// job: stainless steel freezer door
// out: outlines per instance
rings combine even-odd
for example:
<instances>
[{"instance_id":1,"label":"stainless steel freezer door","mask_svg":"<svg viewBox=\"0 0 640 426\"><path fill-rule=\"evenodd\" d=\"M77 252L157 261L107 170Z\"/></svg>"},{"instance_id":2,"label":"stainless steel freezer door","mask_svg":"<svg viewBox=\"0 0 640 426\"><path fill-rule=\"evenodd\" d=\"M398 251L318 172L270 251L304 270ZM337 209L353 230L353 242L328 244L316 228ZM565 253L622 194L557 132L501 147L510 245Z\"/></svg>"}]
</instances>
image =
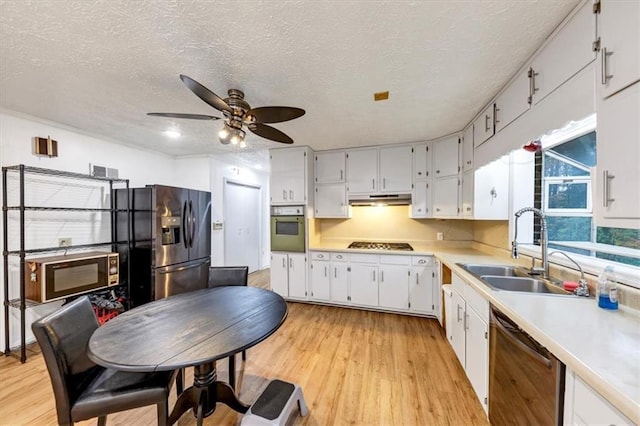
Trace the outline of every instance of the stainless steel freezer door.
<instances>
[{"instance_id":1,"label":"stainless steel freezer door","mask_svg":"<svg viewBox=\"0 0 640 426\"><path fill-rule=\"evenodd\" d=\"M207 287L210 259L209 258L161 268L154 269L154 300L156 300L177 294L184 293L205 288Z\"/></svg>"},{"instance_id":2,"label":"stainless steel freezer door","mask_svg":"<svg viewBox=\"0 0 640 426\"><path fill-rule=\"evenodd\" d=\"M193 190L189 190L189 209L192 215L191 220L192 222L189 231L191 237L190 241L189 256L190 260L210 257L211 253L211 196L210 192L199 191Z\"/></svg>"},{"instance_id":3,"label":"stainless steel freezer door","mask_svg":"<svg viewBox=\"0 0 640 426\"><path fill-rule=\"evenodd\" d=\"M161 267L185 262L189 261L189 251L187 230L190 224L188 207L189 195L189 189L178 188L168 186L154 185L153 192L154 213L153 218L154 245L155 255L153 267ZM174 218L173 226L177 226L175 240L167 244L163 244L163 218Z\"/></svg>"}]
</instances>

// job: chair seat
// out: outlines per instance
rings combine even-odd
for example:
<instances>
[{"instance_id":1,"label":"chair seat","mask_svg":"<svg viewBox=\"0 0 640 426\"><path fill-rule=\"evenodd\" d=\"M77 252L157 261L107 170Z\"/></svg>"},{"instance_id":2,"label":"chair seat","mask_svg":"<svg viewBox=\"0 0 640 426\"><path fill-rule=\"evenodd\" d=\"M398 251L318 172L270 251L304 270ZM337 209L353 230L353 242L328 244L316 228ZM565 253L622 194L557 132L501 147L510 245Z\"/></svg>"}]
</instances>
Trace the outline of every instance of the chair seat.
<instances>
[{"instance_id":1,"label":"chair seat","mask_svg":"<svg viewBox=\"0 0 640 426\"><path fill-rule=\"evenodd\" d=\"M175 371L149 373L126 372L109 369L103 369L81 394L71 409L71 417L74 422L100 416L106 413L116 412L160 403L167 400L170 391L170 387L175 375Z\"/></svg>"}]
</instances>

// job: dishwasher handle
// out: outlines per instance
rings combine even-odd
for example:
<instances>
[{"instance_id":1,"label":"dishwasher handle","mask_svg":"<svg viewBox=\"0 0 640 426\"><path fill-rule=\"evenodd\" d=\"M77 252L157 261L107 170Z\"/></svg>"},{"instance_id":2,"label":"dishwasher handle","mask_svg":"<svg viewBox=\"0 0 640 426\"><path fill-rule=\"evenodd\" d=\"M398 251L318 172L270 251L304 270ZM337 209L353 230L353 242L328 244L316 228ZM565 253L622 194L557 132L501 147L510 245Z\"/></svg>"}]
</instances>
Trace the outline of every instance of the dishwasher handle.
<instances>
[{"instance_id":1,"label":"dishwasher handle","mask_svg":"<svg viewBox=\"0 0 640 426\"><path fill-rule=\"evenodd\" d=\"M546 366L548 368L552 368L552 360L533 348L526 344L516 337L514 330L510 330L511 326L510 323L508 328L505 324L506 320L502 318L502 316L491 309L491 323L495 325L498 331L502 333L507 339L517 346L534 359Z\"/></svg>"}]
</instances>

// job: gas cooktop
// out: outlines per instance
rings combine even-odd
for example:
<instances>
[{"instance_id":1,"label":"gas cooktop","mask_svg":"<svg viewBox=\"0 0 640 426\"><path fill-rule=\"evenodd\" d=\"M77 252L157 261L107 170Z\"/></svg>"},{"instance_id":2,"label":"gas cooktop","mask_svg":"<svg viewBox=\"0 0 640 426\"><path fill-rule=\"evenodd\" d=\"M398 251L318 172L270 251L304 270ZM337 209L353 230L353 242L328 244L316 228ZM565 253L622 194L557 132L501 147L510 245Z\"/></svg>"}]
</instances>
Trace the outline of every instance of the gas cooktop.
<instances>
[{"instance_id":1,"label":"gas cooktop","mask_svg":"<svg viewBox=\"0 0 640 426\"><path fill-rule=\"evenodd\" d=\"M357 241L351 243L347 248L354 249L364 249L387 250L398 250L413 251L412 246L407 243L399 243L377 242L367 242Z\"/></svg>"}]
</instances>

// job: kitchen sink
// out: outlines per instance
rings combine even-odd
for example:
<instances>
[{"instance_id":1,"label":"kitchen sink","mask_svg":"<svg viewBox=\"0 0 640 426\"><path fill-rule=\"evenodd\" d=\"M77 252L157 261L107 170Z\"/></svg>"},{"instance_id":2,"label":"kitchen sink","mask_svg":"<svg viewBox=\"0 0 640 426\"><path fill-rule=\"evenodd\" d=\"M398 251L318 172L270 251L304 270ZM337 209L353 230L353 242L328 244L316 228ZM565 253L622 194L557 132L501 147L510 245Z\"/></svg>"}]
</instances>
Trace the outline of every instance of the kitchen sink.
<instances>
[{"instance_id":1,"label":"kitchen sink","mask_svg":"<svg viewBox=\"0 0 640 426\"><path fill-rule=\"evenodd\" d=\"M520 277L492 276L494 275L484 275L479 277L491 286L498 290L524 292L535 293L564 294L569 294L569 293L558 287L544 280L534 278Z\"/></svg>"},{"instance_id":2,"label":"kitchen sink","mask_svg":"<svg viewBox=\"0 0 640 426\"><path fill-rule=\"evenodd\" d=\"M479 278L483 283L494 290L546 294L573 295L573 293L564 290L561 286L559 282L553 279L544 279L538 276L531 276L527 268L517 266L484 264L466 264L458 263L457 265Z\"/></svg>"},{"instance_id":3,"label":"kitchen sink","mask_svg":"<svg viewBox=\"0 0 640 426\"><path fill-rule=\"evenodd\" d=\"M495 276L500 276L509 277L516 276L516 267L510 266L501 265L479 264L457 264L468 271L475 275L480 276L486 275Z\"/></svg>"}]
</instances>

